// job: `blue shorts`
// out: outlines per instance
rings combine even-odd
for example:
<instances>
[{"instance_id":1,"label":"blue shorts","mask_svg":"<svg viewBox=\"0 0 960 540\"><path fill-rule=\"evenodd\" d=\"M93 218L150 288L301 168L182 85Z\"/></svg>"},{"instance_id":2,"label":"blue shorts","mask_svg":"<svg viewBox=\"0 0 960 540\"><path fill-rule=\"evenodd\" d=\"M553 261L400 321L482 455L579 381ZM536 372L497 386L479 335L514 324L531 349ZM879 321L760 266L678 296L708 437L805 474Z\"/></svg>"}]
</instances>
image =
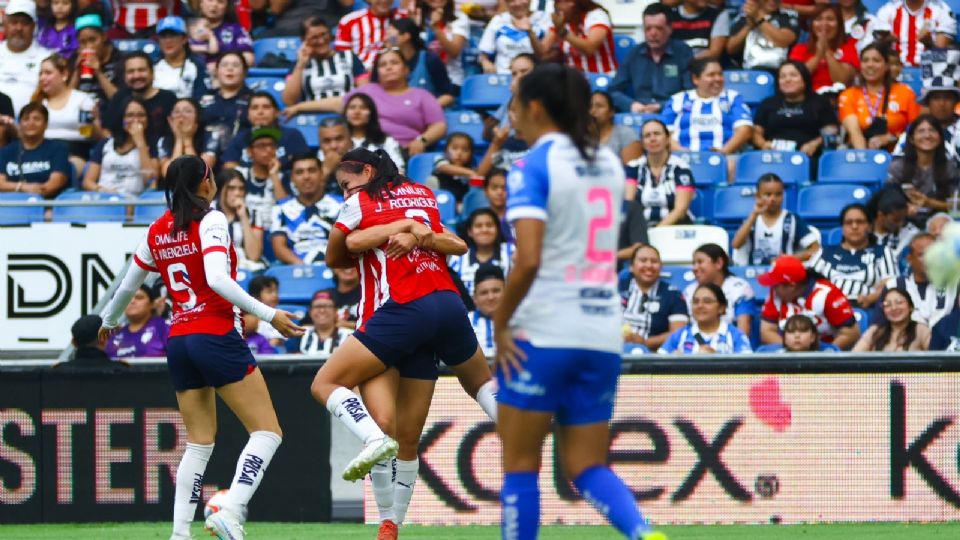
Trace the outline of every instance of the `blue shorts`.
<instances>
[{"instance_id":1,"label":"blue shorts","mask_svg":"<svg viewBox=\"0 0 960 540\"><path fill-rule=\"evenodd\" d=\"M239 381L258 367L249 347L236 330L232 330L223 336L208 334L194 334L172 337L167 342L168 369L175 389L179 391L209 387L215 388Z\"/></svg>"},{"instance_id":2,"label":"blue shorts","mask_svg":"<svg viewBox=\"0 0 960 540\"><path fill-rule=\"evenodd\" d=\"M404 304L400 304L390 299L373 314L364 327L353 334L360 342L388 367L397 368L401 377L430 380L436 380L438 376L437 359L442 359L448 366L456 366L471 358L479 348L476 335L469 321L465 307L459 295L450 291L438 291Z\"/></svg>"},{"instance_id":3,"label":"blue shorts","mask_svg":"<svg viewBox=\"0 0 960 540\"><path fill-rule=\"evenodd\" d=\"M621 358L619 354L581 349L557 348L538 348L525 341L516 341L518 347L526 353L527 359L523 364L525 370L519 373L513 372L509 382L505 379L503 370L497 370L498 387L497 402L523 410L554 413L559 425L582 425L609 421L612 417L618 379L621 367Z\"/></svg>"}]
</instances>

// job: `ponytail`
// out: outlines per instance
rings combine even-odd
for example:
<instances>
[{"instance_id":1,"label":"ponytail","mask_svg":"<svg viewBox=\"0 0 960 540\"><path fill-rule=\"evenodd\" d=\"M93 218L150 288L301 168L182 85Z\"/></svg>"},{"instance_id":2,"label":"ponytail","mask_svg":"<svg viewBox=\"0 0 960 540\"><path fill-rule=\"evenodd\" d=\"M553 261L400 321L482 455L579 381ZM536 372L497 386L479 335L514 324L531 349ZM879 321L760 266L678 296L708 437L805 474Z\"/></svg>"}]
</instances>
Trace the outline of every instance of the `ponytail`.
<instances>
[{"instance_id":1,"label":"ponytail","mask_svg":"<svg viewBox=\"0 0 960 540\"><path fill-rule=\"evenodd\" d=\"M382 201L386 197L390 196L390 191L394 188L409 182L411 180L400 173L396 165L387 153L381 148L371 151L364 148L356 148L347 152L342 158L337 168L355 174L360 173L365 166L370 166L374 171L373 176L363 190L374 200Z\"/></svg>"},{"instance_id":2,"label":"ponytail","mask_svg":"<svg viewBox=\"0 0 960 540\"><path fill-rule=\"evenodd\" d=\"M174 231L187 230L193 222L202 219L210 209L209 203L197 195L196 191L201 182L211 175L208 165L201 159L193 155L185 155L174 160L168 168L164 180L167 205L174 217Z\"/></svg>"},{"instance_id":3,"label":"ponytail","mask_svg":"<svg viewBox=\"0 0 960 540\"><path fill-rule=\"evenodd\" d=\"M518 97L522 103L527 104L532 101L539 101L550 118L562 132L570 138L584 160L591 161L595 158L598 144L595 130L591 129L593 119L589 114L591 94L590 86L581 72L575 69L557 64L544 64L536 67L522 79L518 92Z\"/></svg>"}]
</instances>

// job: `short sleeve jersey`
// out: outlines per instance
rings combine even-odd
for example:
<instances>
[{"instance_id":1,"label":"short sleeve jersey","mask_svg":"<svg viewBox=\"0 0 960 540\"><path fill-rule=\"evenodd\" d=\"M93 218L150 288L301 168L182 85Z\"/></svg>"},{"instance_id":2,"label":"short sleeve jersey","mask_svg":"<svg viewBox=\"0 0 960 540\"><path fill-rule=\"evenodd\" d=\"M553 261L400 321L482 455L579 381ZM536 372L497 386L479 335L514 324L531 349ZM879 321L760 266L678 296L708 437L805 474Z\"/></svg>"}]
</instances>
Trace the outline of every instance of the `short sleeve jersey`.
<instances>
[{"instance_id":1,"label":"short sleeve jersey","mask_svg":"<svg viewBox=\"0 0 960 540\"><path fill-rule=\"evenodd\" d=\"M358 314L359 320L358 328L362 329L375 310L391 299L400 304L404 304L441 290L457 291L447 269L444 259L438 252L416 248L406 256L398 259L388 259L382 246L363 253L359 263L362 299ZM384 194L382 200L375 199L364 191L354 194L345 201L335 226L348 235L355 230L392 223L402 219L415 219L425 224L437 233L444 232L436 199L433 192L426 186L407 183L396 187Z\"/></svg>"},{"instance_id":2,"label":"short sleeve jersey","mask_svg":"<svg viewBox=\"0 0 960 540\"><path fill-rule=\"evenodd\" d=\"M148 271L160 273L173 304L173 313L169 337L193 334L205 334L224 335L234 329L241 334L240 310L213 290L206 281L204 254L221 250L227 255L229 267L227 271L232 279L236 279L237 256L229 235L227 220L222 212L212 210L201 220L192 222L187 230L175 230L173 214L168 210L148 228L146 239L139 245L133 257L135 264Z\"/></svg>"},{"instance_id":3,"label":"short sleeve jersey","mask_svg":"<svg viewBox=\"0 0 960 540\"><path fill-rule=\"evenodd\" d=\"M823 341L829 343L833 341L836 328L848 326L856 323L853 309L843 292L825 279L819 279L809 285L807 289L796 301L787 303L780 300L772 290L762 309L762 319L769 322L780 325L793 315L801 314L810 317L814 322Z\"/></svg>"}]
</instances>

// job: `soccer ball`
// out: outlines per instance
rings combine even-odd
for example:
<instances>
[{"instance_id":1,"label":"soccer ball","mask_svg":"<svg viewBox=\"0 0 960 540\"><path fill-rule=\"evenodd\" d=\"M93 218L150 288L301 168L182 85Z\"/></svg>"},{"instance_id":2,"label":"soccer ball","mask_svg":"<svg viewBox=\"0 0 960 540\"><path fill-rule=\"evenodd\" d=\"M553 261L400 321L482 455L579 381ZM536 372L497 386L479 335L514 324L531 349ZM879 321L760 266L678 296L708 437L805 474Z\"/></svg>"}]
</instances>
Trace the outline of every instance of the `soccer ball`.
<instances>
[{"instance_id":1,"label":"soccer ball","mask_svg":"<svg viewBox=\"0 0 960 540\"><path fill-rule=\"evenodd\" d=\"M211 515L221 510L225 502L228 491L227 488L216 492L206 503L204 510L204 518L207 518Z\"/></svg>"},{"instance_id":2,"label":"soccer ball","mask_svg":"<svg viewBox=\"0 0 960 540\"><path fill-rule=\"evenodd\" d=\"M960 223L950 223L943 229L940 239L929 247L924 256L928 276L930 280L936 287L945 288L956 283L960 278Z\"/></svg>"}]
</instances>

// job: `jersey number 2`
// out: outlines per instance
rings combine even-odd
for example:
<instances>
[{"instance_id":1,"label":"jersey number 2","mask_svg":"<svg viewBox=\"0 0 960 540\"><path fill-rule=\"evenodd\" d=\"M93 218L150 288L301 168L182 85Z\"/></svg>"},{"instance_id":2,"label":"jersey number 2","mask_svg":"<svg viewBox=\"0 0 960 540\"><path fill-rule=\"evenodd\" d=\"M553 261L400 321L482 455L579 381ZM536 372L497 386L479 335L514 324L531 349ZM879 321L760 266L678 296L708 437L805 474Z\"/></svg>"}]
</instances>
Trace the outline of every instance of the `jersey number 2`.
<instances>
[{"instance_id":1,"label":"jersey number 2","mask_svg":"<svg viewBox=\"0 0 960 540\"><path fill-rule=\"evenodd\" d=\"M188 300L185 302L177 302L181 307L186 310L192 309L196 306L197 300L196 294L190 286L189 280L189 276L186 265L182 263L175 263L168 266L167 271L167 275L171 289L175 291L185 291L188 295Z\"/></svg>"},{"instance_id":2,"label":"jersey number 2","mask_svg":"<svg viewBox=\"0 0 960 540\"><path fill-rule=\"evenodd\" d=\"M589 223L589 236L586 256L588 261L595 264L612 263L615 259L615 254L613 250L605 250L597 248L597 239L598 235L610 229L613 225L613 202L611 194L609 190L601 187L594 187L588 191L587 197L590 204L598 201L602 203L603 207L603 211L602 215L592 218Z\"/></svg>"}]
</instances>

